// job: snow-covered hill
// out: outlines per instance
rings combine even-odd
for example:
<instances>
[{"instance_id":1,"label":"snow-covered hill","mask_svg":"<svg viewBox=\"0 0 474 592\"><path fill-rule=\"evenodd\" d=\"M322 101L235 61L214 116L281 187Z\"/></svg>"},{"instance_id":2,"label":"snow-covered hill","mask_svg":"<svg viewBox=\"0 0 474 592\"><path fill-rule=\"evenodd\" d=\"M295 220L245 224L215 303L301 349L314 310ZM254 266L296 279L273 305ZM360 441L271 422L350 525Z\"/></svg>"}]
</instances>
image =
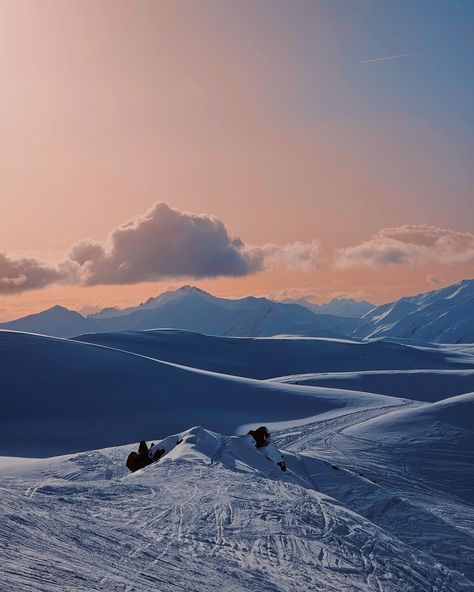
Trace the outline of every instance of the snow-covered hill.
<instances>
[{"instance_id":1,"label":"snow-covered hill","mask_svg":"<svg viewBox=\"0 0 474 592\"><path fill-rule=\"evenodd\" d=\"M216 430L234 432L256 422L274 423L301 421L320 413L336 414L341 410L398 405L400 400L373 394L344 392L331 389L286 385L215 373L197 368L191 368L108 347L67 340L13 332L0 332L0 345L2 368L0 375L0 454L42 456L114 445L182 430L191 424L201 424Z\"/></svg>"},{"instance_id":2,"label":"snow-covered hill","mask_svg":"<svg viewBox=\"0 0 474 592\"><path fill-rule=\"evenodd\" d=\"M356 372L396 370L440 370L449 369L470 370L474 364L474 351L458 351L456 346L417 346L385 340L361 341L346 339L282 337L262 338L245 338L217 337L175 330L99 333L78 336L75 340L88 343L97 344L137 353L161 360L222 373L260 379L266 379L295 374Z\"/></svg>"},{"instance_id":3,"label":"snow-covered hill","mask_svg":"<svg viewBox=\"0 0 474 592\"><path fill-rule=\"evenodd\" d=\"M132 475L124 474L123 459L130 447L101 450L67 457L26 463L0 462L0 474L7 487L1 498L0 544L5 592L39 589L55 591L64 590L180 590L206 591L217 588L237 591L262 590L352 592L360 590L459 592L472 589L470 581L453 568L463 566L464 555L450 559L452 567L426 552L433 546L433 537L461 540L466 547L472 544L470 537L431 516L363 477L344 469L335 470L327 460L286 452L287 473L280 472L243 438L230 437L195 427L179 435L184 441L160 461ZM418 547L410 540L416 523L432 526L429 535L419 537ZM403 526L397 518L402 510L409 519ZM52 559L45 565L45 554Z\"/></svg>"},{"instance_id":4,"label":"snow-covered hill","mask_svg":"<svg viewBox=\"0 0 474 592\"><path fill-rule=\"evenodd\" d=\"M376 307L365 315L362 319L363 323L354 331L354 335L367 338L384 337L407 338L427 342L450 343L474 343L474 280L463 280L457 284L441 289L411 297L405 297L395 302Z\"/></svg>"},{"instance_id":5,"label":"snow-covered hill","mask_svg":"<svg viewBox=\"0 0 474 592\"><path fill-rule=\"evenodd\" d=\"M450 370L430 369L374 370L351 372L325 372L291 375L271 379L280 383L313 386L324 386L334 388L356 390L408 398L419 401L434 402L452 396L474 391L474 368L464 369L459 368Z\"/></svg>"}]
</instances>

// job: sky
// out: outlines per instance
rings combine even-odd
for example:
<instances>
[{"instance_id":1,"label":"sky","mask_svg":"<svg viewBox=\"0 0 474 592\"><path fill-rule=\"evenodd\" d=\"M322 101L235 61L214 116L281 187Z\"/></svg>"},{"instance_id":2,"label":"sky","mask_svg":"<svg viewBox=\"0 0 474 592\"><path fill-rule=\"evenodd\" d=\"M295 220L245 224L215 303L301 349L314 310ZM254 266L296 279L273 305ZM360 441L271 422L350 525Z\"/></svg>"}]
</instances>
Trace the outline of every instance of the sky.
<instances>
[{"instance_id":1,"label":"sky","mask_svg":"<svg viewBox=\"0 0 474 592\"><path fill-rule=\"evenodd\" d=\"M87 312L107 306L132 306L170 287L191 283L221 296L264 295L326 301L334 297L351 297L381 303L474 277L474 3L469 0L311 0L168 1L152 0L0 0L0 320L9 320L58 304Z\"/></svg>"}]
</instances>

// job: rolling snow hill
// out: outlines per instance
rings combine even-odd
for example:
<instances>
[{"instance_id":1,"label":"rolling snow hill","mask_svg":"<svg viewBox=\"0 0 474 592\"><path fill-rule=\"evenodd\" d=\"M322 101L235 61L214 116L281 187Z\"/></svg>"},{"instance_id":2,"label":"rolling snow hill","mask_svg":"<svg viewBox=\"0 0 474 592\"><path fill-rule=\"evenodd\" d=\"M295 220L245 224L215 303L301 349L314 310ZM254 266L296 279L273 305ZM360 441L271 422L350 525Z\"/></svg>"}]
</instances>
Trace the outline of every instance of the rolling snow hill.
<instances>
[{"instance_id":1,"label":"rolling snow hill","mask_svg":"<svg viewBox=\"0 0 474 592\"><path fill-rule=\"evenodd\" d=\"M440 396L444 394L443 388L448 388L448 394L459 394L458 388L470 390L474 362L474 352L459 351L453 346L416 346L383 340L359 341L324 338L245 338L217 337L177 330L160 330L156 331L98 333L79 336L75 340L88 343L98 344L147 356L152 358L222 373L260 379L283 377L280 381L310 384L319 378L314 373L336 373L331 378L324 374L319 379L328 381L326 386L337 386L329 382L340 379L346 381L343 387L373 392L373 387L390 389L390 395L399 396L398 388L413 394L413 388L436 392ZM389 372L389 380L373 378L358 380L354 374L349 385L349 377L340 374L346 372L403 371L411 374L414 370L425 370L421 374L403 377L405 373L399 372L397 378ZM452 381L443 375L442 370L452 370ZM298 375L310 374L305 378Z\"/></svg>"},{"instance_id":2,"label":"rolling snow hill","mask_svg":"<svg viewBox=\"0 0 474 592\"><path fill-rule=\"evenodd\" d=\"M429 369L409 369L407 370L375 370L351 372L325 372L310 374L299 374L275 378L271 380L288 384L295 384L309 386L324 386L334 388L355 390L401 397L419 401L434 402L453 396L474 391L474 369L459 369L451 370Z\"/></svg>"},{"instance_id":3,"label":"rolling snow hill","mask_svg":"<svg viewBox=\"0 0 474 592\"><path fill-rule=\"evenodd\" d=\"M202 424L212 429L234 432L250 424L301 421L320 413L337 414L341 410L399 405L404 401L374 394L356 393L331 389L286 385L215 373L200 369L181 366L121 350L74 341L13 332L0 332L0 347L2 366L0 377L0 454L35 456L43 456L120 444L180 430L192 424Z\"/></svg>"}]
</instances>

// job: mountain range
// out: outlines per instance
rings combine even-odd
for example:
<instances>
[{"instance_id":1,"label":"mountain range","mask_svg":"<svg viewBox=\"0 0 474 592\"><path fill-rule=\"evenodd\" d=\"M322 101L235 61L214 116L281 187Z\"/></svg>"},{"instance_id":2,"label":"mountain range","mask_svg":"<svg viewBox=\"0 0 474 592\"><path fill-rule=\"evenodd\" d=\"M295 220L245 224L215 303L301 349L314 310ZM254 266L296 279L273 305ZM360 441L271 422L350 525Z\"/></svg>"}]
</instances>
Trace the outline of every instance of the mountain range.
<instances>
[{"instance_id":1,"label":"mountain range","mask_svg":"<svg viewBox=\"0 0 474 592\"><path fill-rule=\"evenodd\" d=\"M376 306L368 301L360 301L350 298L333 298L329 303L318 304L312 303L303 298L299 299L294 299L286 298L281 302L298 304L307 308L316 314L328 314L340 316L344 316L358 318L362 317Z\"/></svg>"},{"instance_id":2,"label":"mountain range","mask_svg":"<svg viewBox=\"0 0 474 592\"><path fill-rule=\"evenodd\" d=\"M451 286L375 307L369 303L345 299L334 300L325 305L315 305L303 300L279 302L251 296L239 299L227 299L214 296L196 287L186 286L160 294L135 307L123 309L107 308L87 317L58 305L39 313L1 324L0 329L23 331L61 337L71 337L89 333L172 328L219 336L260 337L283 335L313 336L338 338L347 337L363 339L384 338L408 339L423 342L448 343L470 343L474 341L474 280L464 280Z\"/></svg>"}]
</instances>

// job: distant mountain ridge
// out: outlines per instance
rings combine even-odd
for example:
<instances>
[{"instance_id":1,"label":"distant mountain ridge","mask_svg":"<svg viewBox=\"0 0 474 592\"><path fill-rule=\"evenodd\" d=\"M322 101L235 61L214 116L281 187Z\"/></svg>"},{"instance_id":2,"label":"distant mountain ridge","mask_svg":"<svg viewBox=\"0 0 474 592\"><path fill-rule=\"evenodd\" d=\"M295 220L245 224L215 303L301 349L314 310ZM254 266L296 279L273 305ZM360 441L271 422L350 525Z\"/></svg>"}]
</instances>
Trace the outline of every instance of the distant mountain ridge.
<instances>
[{"instance_id":1,"label":"distant mountain ridge","mask_svg":"<svg viewBox=\"0 0 474 592\"><path fill-rule=\"evenodd\" d=\"M367 301L360 301L350 298L333 298L330 302L322 304L317 304L311 303L304 299L303 298L294 300L287 298L281 302L288 303L295 303L307 308L316 314L330 314L340 316L345 316L357 318L361 318L368 312L377 306Z\"/></svg>"},{"instance_id":2,"label":"distant mountain ridge","mask_svg":"<svg viewBox=\"0 0 474 592\"><path fill-rule=\"evenodd\" d=\"M301 305L290 303L274 302L265 298L249 297L234 300L216 297L196 287L184 286L176 290L168 291L150 299L136 307L131 307L124 309L108 308L86 317L62 307L55 307L42 312L0 325L0 329L24 331L59 337L73 337L81 334L108 331L143 330L164 328L183 329L201 333L222 336L254 337L281 334L332 337L341 337L350 335L360 320L332 315L317 315Z\"/></svg>"},{"instance_id":3,"label":"distant mountain ridge","mask_svg":"<svg viewBox=\"0 0 474 592\"><path fill-rule=\"evenodd\" d=\"M92 319L83 316L79 313L57 305L39 313L26 316L16 320L0 324L0 329L11 330L42 334L58 337L70 337L85 332L97 332L102 330L101 326Z\"/></svg>"},{"instance_id":4,"label":"distant mountain ridge","mask_svg":"<svg viewBox=\"0 0 474 592\"><path fill-rule=\"evenodd\" d=\"M296 304L274 302L265 298L247 297L240 299L228 299L216 297L198 288L191 286L184 286L176 290L166 292L134 308L128 308L122 311L102 311L89 317L103 326L106 331L141 330L163 328L184 329L207 334L234 336L270 336L281 333L315 335L330 337L343 336L351 333L358 322L356 319L346 319L324 315L316 315L304 307Z\"/></svg>"},{"instance_id":5,"label":"distant mountain ridge","mask_svg":"<svg viewBox=\"0 0 474 592\"><path fill-rule=\"evenodd\" d=\"M59 337L72 337L87 333L158 329L182 329L215 336L264 337L285 334L312 337L348 337L360 339L387 338L407 339L438 343L474 343L474 280L465 280L448 287L374 307L369 303L337 298L326 305L305 304L293 301L281 302L251 296L239 299L227 299L214 296L194 286L186 286L154 296L138 306L124 309L108 308L86 317L59 305L39 313L1 324L0 329L5 329L36 333ZM371 308L360 318L346 315L350 309L358 316L367 307ZM322 310L333 310L336 314L325 314ZM319 307L317 313L310 307Z\"/></svg>"}]
</instances>

